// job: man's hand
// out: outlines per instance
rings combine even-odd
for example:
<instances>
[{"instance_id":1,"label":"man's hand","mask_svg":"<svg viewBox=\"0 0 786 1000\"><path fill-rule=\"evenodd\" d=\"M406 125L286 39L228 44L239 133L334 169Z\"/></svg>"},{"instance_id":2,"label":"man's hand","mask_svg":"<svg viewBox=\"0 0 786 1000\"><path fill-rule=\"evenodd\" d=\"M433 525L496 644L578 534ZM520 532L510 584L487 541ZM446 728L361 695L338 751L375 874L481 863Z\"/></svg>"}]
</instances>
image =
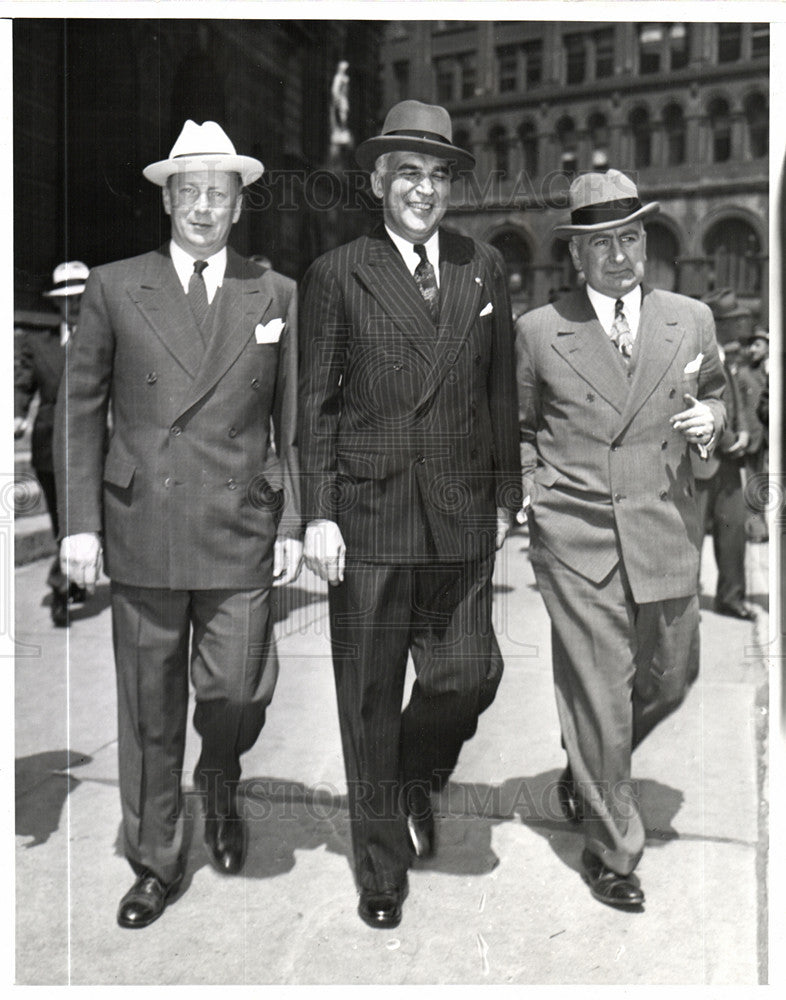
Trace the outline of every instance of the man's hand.
<instances>
[{"instance_id":1,"label":"man's hand","mask_svg":"<svg viewBox=\"0 0 786 1000\"><path fill-rule=\"evenodd\" d=\"M68 577L70 582L85 589L89 594L94 593L97 580L100 576L102 568L102 549L100 540L98 535L94 533L80 533L63 538L60 548L60 558L61 570Z\"/></svg>"},{"instance_id":2,"label":"man's hand","mask_svg":"<svg viewBox=\"0 0 786 1000\"><path fill-rule=\"evenodd\" d=\"M298 539L283 536L275 539L274 548L273 587L279 587L294 581L300 573L303 555L303 543Z\"/></svg>"},{"instance_id":3,"label":"man's hand","mask_svg":"<svg viewBox=\"0 0 786 1000\"><path fill-rule=\"evenodd\" d=\"M23 436L28 427L28 420L24 417L15 417L13 430L14 438L17 439Z\"/></svg>"},{"instance_id":4,"label":"man's hand","mask_svg":"<svg viewBox=\"0 0 786 1000\"><path fill-rule=\"evenodd\" d=\"M740 431L734 443L726 450L726 454L734 456L745 454L750 441L750 434L746 431Z\"/></svg>"},{"instance_id":5,"label":"man's hand","mask_svg":"<svg viewBox=\"0 0 786 1000\"><path fill-rule=\"evenodd\" d=\"M697 446L702 457L706 456L706 446L712 439L715 428L713 412L708 405L697 400L691 394L685 393L683 398L687 408L671 417L670 421L673 428L679 432L689 443Z\"/></svg>"},{"instance_id":6,"label":"man's hand","mask_svg":"<svg viewBox=\"0 0 786 1000\"><path fill-rule=\"evenodd\" d=\"M310 522L306 529L303 554L307 566L322 579L335 586L343 582L346 550L342 534L337 524L333 521L325 519Z\"/></svg>"},{"instance_id":7,"label":"man's hand","mask_svg":"<svg viewBox=\"0 0 786 1000\"><path fill-rule=\"evenodd\" d=\"M495 547L498 551L503 544L512 527L510 514L505 508L497 508L496 515L496 530Z\"/></svg>"}]
</instances>

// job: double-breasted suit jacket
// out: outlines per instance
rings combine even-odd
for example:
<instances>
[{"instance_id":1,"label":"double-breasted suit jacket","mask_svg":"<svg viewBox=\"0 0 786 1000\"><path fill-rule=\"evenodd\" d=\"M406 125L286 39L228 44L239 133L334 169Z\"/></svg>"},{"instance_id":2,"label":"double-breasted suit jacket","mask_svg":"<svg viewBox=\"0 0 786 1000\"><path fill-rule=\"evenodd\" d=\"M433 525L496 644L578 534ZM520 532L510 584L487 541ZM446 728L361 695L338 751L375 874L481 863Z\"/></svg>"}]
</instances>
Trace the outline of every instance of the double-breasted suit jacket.
<instances>
[{"instance_id":1,"label":"double-breasted suit jacket","mask_svg":"<svg viewBox=\"0 0 786 1000\"><path fill-rule=\"evenodd\" d=\"M339 523L349 555L366 562L412 563L426 558L428 531L441 561L469 561L493 553L496 506L515 510L520 491L511 323L504 265L494 249L447 230L440 230L440 316L436 326L397 249L382 228L323 256L310 268L303 285L303 355L300 398L304 509L307 519L328 518Z\"/></svg>"},{"instance_id":2,"label":"double-breasted suit jacket","mask_svg":"<svg viewBox=\"0 0 786 1000\"><path fill-rule=\"evenodd\" d=\"M548 552L591 581L600 582L622 558L635 601L644 603L695 593L702 533L698 518L688 443L669 423L669 418L686 407L682 394L688 393L712 407L718 437L724 423L724 373L717 349L711 312L703 303L662 290L645 290L631 372L599 323L584 288L561 300L522 316L517 324L517 371L519 384L522 470L538 535Z\"/></svg>"},{"instance_id":3,"label":"double-breasted suit jacket","mask_svg":"<svg viewBox=\"0 0 786 1000\"><path fill-rule=\"evenodd\" d=\"M109 576L128 585L186 590L208 588L250 589L269 584L273 541L277 533L297 535L301 531L295 442L297 383L296 302L294 282L228 251L225 276L211 307L212 327L204 343L166 248L92 270L83 298L79 335L69 346L66 378L59 402L61 443L58 451L63 533L102 532ZM112 433L106 450L107 411L110 400Z\"/></svg>"}]
</instances>

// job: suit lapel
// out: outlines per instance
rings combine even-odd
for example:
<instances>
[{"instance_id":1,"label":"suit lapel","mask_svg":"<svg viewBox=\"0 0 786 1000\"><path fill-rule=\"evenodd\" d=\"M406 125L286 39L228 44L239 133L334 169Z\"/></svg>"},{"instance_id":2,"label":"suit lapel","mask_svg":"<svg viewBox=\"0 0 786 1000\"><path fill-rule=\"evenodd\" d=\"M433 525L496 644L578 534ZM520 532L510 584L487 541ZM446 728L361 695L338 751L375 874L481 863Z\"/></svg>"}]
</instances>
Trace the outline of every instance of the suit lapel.
<instances>
[{"instance_id":1,"label":"suit lapel","mask_svg":"<svg viewBox=\"0 0 786 1000\"><path fill-rule=\"evenodd\" d=\"M390 240L381 226L368 236L369 246L366 259L357 263L353 269L355 274L378 303L386 317L396 325L417 351L433 365L436 331L427 306L397 249Z\"/></svg>"},{"instance_id":2,"label":"suit lapel","mask_svg":"<svg viewBox=\"0 0 786 1000\"><path fill-rule=\"evenodd\" d=\"M265 274L257 281L243 279L243 259L228 247L226 270L221 288L214 302L216 310L213 320L213 333L206 347L193 384L183 398L179 412L183 412L195 404L220 380L235 361L253 334L255 326L262 321L273 297L266 285Z\"/></svg>"},{"instance_id":3,"label":"suit lapel","mask_svg":"<svg viewBox=\"0 0 786 1000\"><path fill-rule=\"evenodd\" d=\"M571 308L558 312L558 325L552 344L554 349L595 391L621 413L624 409L629 392L629 380L614 347L597 318L586 293L582 288L570 301Z\"/></svg>"},{"instance_id":4,"label":"suit lapel","mask_svg":"<svg viewBox=\"0 0 786 1000\"><path fill-rule=\"evenodd\" d=\"M429 388L437 386L454 362L459 351L478 315L483 285L483 276L474 255L470 241L449 231L440 231L440 313L436 362Z\"/></svg>"},{"instance_id":5,"label":"suit lapel","mask_svg":"<svg viewBox=\"0 0 786 1000\"><path fill-rule=\"evenodd\" d=\"M126 290L157 336L178 364L193 378L199 369L203 353L203 345L186 297L166 247L162 248L150 255L140 281L128 284Z\"/></svg>"},{"instance_id":6,"label":"suit lapel","mask_svg":"<svg viewBox=\"0 0 786 1000\"><path fill-rule=\"evenodd\" d=\"M671 365L684 335L677 315L662 309L662 300L655 297L650 290L645 289L637 337L638 354L635 360L635 368L631 383L631 390L621 416L621 429L629 423L662 379Z\"/></svg>"}]
</instances>

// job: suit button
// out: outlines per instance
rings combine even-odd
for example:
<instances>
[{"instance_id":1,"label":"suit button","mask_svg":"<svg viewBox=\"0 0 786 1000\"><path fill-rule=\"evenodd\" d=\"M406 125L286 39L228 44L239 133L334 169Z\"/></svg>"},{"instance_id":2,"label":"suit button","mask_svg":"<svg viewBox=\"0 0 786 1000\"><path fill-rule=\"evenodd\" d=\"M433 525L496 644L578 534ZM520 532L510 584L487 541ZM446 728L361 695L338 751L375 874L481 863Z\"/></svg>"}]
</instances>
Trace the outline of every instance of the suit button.
<instances>
[{"instance_id":1,"label":"suit button","mask_svg":"<svg viewBox=\"0 0 786 1000\"><path fill-rule=\"evenodd\" d=\"M667 449L668 445L668 441L664 440L661 444L661 449L663 450Z\"/></svg>"},{"instance_id":2,"label":"suit button","mask_svg":"<svg viewBox=\"0 0 786 1000\"><path fill-rule=\"evenodd\" d=\"M402 370L402 366L403 367L401 362L395 362L392 367L394 371L398 371Z\"/></svg>"},{"instance_id":3,"label":"suit button","mask_svg":"<svg viewBox=\"0 0 786 1000\"><path fill-rule=\"evenodd\" d=\"M664 490L659 493L659 497L661 501L666 501L668 498L668 492Z\"/></svg>"},{"instance_id":4,"label":"suit button","mask_svg":"<svg viewBox=\"0 0 786 1000\"><path fill-rule=\"evenodd\" d=\"M625 498L625 496L619 493L618 493L614 495L614 499L616 503L622 502Z\"/></svg>"},{"instance_id":5,"label":"suit button","mask_svg":"<svg viewBox=\"0 0 786 1000\"><path fill-rule=\"evenodd\" d=\"M418 464L425 464L426 460L424 456L418 454L417 459Z\"/></svg>"},{"instance_id":6,"label":"suit button","mask_svg":"<svg viewBox=\"0 0 786 1000\"><path fill-rule=\"evenodd\" d=\"M251 383L250 382L252 389L256 390L259 388L260 384L258 379L256 378L252 378Z\"/></svg>"},{"instance_id":7,"label":"suit button","mask_svg":"<svg viewBox=\"0 0 786 1000\"><path fill-rule=\"evenodd\" d=\"M157 375L155 372L151 372L146 375L146 380L149 385L155 384L157 380Z\"/></svg>"},{"instance_id":8,"label":"suit button","mask_svg":"<svg viewBox=\"0 0 786 1000\"><path fill-rule=\"evenodd\" d=\"M595 401L595 394L591 392L589 392L586 397L587 401L591 403Z\"/></svg>"},{"instance_id":9,"label":"suit button","mask_svg":"<svg viewBox=\"0 0 786 1000\"><path fill-rule=\"evenodd\" d=\"M230 439L231 438L233 438L237 436L237 432L236 428L232 427L228 431Z\"/></svg>"},{"instance_id":10,"label":"suit button","mask_svg":"<svg viewBox=\"0 0 786 1000\"><path fill-rule=\"evenodd\" d=\"M227 487L231 490L235 490L237 488L237 484L234 479L229 479L226 483Z\"/></svg>"},{"instance_id":11,"label":"suit button","mask_svg":"<svg viewBox=\"0 0 786 1000\"><path fill-rule=\"evenodd\" d=\"M175 436L179 436L182 432L182 428L178 425L174 425L171 429L171 433Z\"/></svg>"},{"instance_id":12,"label":"suit button","mask_svg":"<svg viewBox=\"0 0 786 1000\"><path fill-rule=\"evenodd\" d=\"M611 451L615 452L619 450L620 446L618 443L613 443L611 446Z\"/></svg>"},{"instance_id":13,"label":"suit button","mask_svg":"<svg viewBox=\"0 0 786 1000\"><path fill-rule=\"evenodd\" d=\"M676 395L676 389L672 388L669 393L669 398L674 398Z\"/></svg>"}]
</instances>

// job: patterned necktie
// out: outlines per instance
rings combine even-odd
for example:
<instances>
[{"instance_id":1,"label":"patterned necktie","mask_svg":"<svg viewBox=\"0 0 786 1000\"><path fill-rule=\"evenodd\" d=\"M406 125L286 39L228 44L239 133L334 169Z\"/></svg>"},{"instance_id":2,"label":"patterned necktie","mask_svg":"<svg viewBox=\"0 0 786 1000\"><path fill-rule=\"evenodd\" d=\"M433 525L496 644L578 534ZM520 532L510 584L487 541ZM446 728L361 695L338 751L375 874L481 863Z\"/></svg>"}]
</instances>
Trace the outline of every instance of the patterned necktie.
<instances>
[{"instance_id":1,"label":"patterned necktie","mask_svg":"<svg viewBox=\"0 0 786 1000\"><path fill-rule=\"evenodd\" d=\"M202 273L209 264L205 261L197 259L194 263L194 271L189 279L188 296L191 308L200 330L203 330L209 307L205 283Z\"/></svg>"},{"instance_id":2,"label":"patterned necktie","mask_svg":"<svg viewBox=\"0 0 786 1000\"><path fill-rule=\"evenodd\" d=\"M624 312L624 305L622 299L617 299L615 303L615 315L611 330L611 340L615 343L623 357L628 361L631 357L634 339Z\"/></svg>"},{"instance_id":3,"label":"patterned necktie","mask_svg":"<svg viewBox=\"0 0 786 1000\"><path fill-rule=\"evenodd\" d=\"M414 244L414 250L421 259L414 272L415 281L422 296L425 300L433 321L436 325L439 314L439 292L434 269L427 256L425 246L421 244Z\"/></svg>"}]
</instances>

